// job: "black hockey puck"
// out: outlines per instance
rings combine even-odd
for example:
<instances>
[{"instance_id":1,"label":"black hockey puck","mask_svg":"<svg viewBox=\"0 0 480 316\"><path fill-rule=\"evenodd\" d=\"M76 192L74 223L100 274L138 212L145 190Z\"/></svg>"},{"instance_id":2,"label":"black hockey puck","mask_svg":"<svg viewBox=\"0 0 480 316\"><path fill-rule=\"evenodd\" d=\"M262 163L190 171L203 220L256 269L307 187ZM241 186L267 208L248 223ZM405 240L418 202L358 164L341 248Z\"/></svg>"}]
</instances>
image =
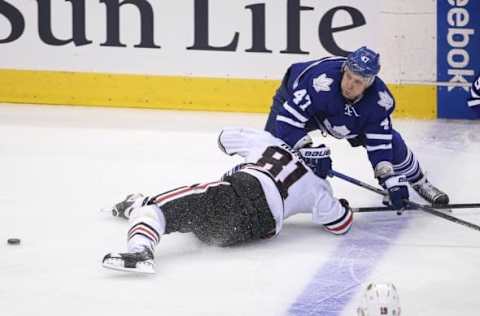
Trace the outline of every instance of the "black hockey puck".
<instances>
[{"instance_id":1,"label":"black hockey puck","mask_svg":"<svg viewBox=\"0 0 480 316\"><path fill-rule=\"evenodd\" d=\"M11 245L19 245L21 241L20 239L16 238L11 238L7 240L7 243Z\"/></svg>"}]
</instances>

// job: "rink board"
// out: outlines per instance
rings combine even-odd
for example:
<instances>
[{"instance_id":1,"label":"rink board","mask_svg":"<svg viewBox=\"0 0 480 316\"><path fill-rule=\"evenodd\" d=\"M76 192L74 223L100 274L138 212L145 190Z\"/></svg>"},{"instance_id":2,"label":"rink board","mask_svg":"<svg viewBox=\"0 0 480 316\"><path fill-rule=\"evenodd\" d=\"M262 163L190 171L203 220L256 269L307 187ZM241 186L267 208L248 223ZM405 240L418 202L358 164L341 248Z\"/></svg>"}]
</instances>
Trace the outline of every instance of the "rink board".
<instances>
[{"instance_id":1,"label":"rink board","mask_svg":"<svg viewBox=\"0 0 480 316\"><path fill-rule=\"evenodd\" d=\"M341 3L333 0L318 1L292 0L285 1L267 0L256 2L245 0L230 2L218 0L201 0L166 2L149 0L135 1L80 1L19 1L8 3L0 0L0 45L3 57L0 61L0 102L18 103L55 104L193 110L258 112L267 112L274 92L286 69L293 63L317 59L327 56L346 56L357 48L365 45L380 52L382 66L380 77L389 84L397 99L397 115L403 117L436 118L436 97L433 86L436 79L435 47L436 5L432 2L382 0L381 5L368 0L348 0Z\"/></svg>"},{"instance_id":2,"label":"rink board","mask_svg":"<svg viewBox=\"0 0 480 316\"><path fill-rule=\"evenodd\" d=\"M13 103L61 104L96 106L164 109L198 110L236 112L251 112L264 113L269 111L273 95L280 82L275 80L189 77L173 76L156 76L121 74L38 71L13 70L0 70L0 96L3 101ZM436 87L432 86L415 84L390 84L389 86L396 98L397 106L395 113L396 117L405 117L429 119L436 117Z\"/></svg>"}]
</instances>

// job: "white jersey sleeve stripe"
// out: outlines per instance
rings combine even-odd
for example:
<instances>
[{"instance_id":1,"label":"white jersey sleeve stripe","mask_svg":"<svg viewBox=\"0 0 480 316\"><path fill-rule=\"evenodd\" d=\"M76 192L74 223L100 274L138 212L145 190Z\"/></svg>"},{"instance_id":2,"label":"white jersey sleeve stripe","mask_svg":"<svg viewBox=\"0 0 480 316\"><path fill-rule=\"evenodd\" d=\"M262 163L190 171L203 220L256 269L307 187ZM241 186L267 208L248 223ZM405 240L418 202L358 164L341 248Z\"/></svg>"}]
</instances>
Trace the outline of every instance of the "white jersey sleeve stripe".
<instances>
[{"instance_id":1,"label":"white jersey sleeve stripe","mask_svg":"<svg viewBox=\"0 0 480 316\"><path fill-rule=\"evenodd\" d=\"M395 165L394 168L398 169L402 169L406 167L411 164L412 164L413 154L409 148L408 151L407 155L405 159L402 163Z\"/></svg>"},{"instance_id":2,"label":"white jersey sleeve stripe","mask_svg":"<svg viewBox=\"0 0 480 316\"><path fill-rule=\"evenodd\" d=\"M466 102L469 104L467 105L471 107L480 105L480 99L476 100L472 100Z\"/></svg>"},{"instance_id":3,"label":"white jersey sleeve stripe","mask_svg":"<svg viewBox=\"0 0 480 316\"><path fill-rule=\"evenodd\" d=\"M366 138L374 140L392 140L393 136L390 134L377 134L367 133L366 136Z\"/></svg>"},{"instance_id":4,"label":"white jersey sleeve stripe","mask_svg":"<svg viewBox=\"0 0 480 316\"><path fill-rule=\"evenodd\" d=\"M301 114L287 103L286 101L283 105L284 108L299 121L303 123L307 122L308 120L308 118L307 118Z\"/></svg>"},{"instance_id":5,"label":"white jersey sleeve stripe","mask_svg":"<svg viewBox=\"0 0 480 316\"><path fill-rule=\"evenodd\" d=\"M371 151L384 150L388 150L392 149L392 144L381 144L383 145L373 146L366 146L367 151Z\"/></svg>"},{"instance_id":6,"label":"white jersey sleeve stripe","mask_svg":"<svg viewBox=\"0 0 480 316\"><path fill-rule=\"evenodd\" d=\"M304 125L306 124L295 121L294 120L287 117L281 115L277 115L276 120L279 121L286 123L290 125L298 128L302 128L302 129L306 126Z\"/></svg>"},{"instance_id":7,"label":"white jersey sleeve stripe","mask_svg":"<svg viewBox=\"0 0 480 316\"><path fill-rule=\"evenodd\" d=\"M473 89L472 87L471 92L472 99L473 98L480 98L480 94L479 96Z\"/></svg>"}]
</instances>

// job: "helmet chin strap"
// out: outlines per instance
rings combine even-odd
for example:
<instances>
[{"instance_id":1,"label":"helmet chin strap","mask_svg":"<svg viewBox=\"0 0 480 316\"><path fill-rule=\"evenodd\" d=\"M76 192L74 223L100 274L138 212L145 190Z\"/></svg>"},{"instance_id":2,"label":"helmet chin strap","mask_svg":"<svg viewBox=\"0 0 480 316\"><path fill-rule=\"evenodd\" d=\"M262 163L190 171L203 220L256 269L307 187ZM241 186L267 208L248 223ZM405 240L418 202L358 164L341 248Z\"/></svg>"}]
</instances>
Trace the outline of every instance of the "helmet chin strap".
<instances>
[{"instance_id":1,"label":"helmet chin strap","mask_svg":"<svg viewBox=\"0 0 480 316\"><path fill-rule=\"evenodd\" d=\"M367 85L366 88L370 87L373 83L375 79L376 76L372 76L368 78L365 78L366 80Z\"/></svg>"}]
</instances>

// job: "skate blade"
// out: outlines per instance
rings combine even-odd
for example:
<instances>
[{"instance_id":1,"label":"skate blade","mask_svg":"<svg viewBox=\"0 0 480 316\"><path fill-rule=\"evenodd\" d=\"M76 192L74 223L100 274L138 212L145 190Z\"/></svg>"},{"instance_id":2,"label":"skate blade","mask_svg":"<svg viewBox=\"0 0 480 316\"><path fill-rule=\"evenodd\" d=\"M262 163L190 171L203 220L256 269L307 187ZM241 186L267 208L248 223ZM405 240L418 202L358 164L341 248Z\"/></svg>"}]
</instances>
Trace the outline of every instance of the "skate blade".
<instances>
[{"instance_id":1,"label":"skate blade","mask_svg":"<svg viewBox=\"0 0 480 316\"><path fill-rule=\"evenodd\" d=\"M116 217L118 217L118 215L116 215L113 213L114 207L103 207L99 209L99 212L102 213L109 213Z\"/></svg>"},{"instance_id":2,"label":"skate blade","mask_svg":"<svg viewBox=\"0 0 480 316\"><path fill-rule=\"evenodd\" d=\"M118 210L117 212L115 209L115 207L103 207L105 208L100 208L99 212L103 214L109 214L114 217L124 219L129 219L124 216L119 216Z\"/></svg>"},{"instance_id":3,"label":"skate blade","mask_svg":"<svg viewBox=\"0 0 480 316\"><path fill-rule=\"evenodd\" d=\"M136 264L138 265L134 268L127 268L123 266L123 264L122 260L116 259L112 260L106 260L106 261L102 263L102 266L107 269L119 271L132 273L149 274L155 274L154 266L153 262L141 262Z\"/></svg>"},{"instance_id":4,"label":"skate blade","mask_svg":"<svg viewBox=\"0 0 480 316\"><path fill-rule=\"evenodd\" d=\"M99 209L99 212L110 212L112 211L112 207L103 207Z\"/></svg>"}]
</instances>

